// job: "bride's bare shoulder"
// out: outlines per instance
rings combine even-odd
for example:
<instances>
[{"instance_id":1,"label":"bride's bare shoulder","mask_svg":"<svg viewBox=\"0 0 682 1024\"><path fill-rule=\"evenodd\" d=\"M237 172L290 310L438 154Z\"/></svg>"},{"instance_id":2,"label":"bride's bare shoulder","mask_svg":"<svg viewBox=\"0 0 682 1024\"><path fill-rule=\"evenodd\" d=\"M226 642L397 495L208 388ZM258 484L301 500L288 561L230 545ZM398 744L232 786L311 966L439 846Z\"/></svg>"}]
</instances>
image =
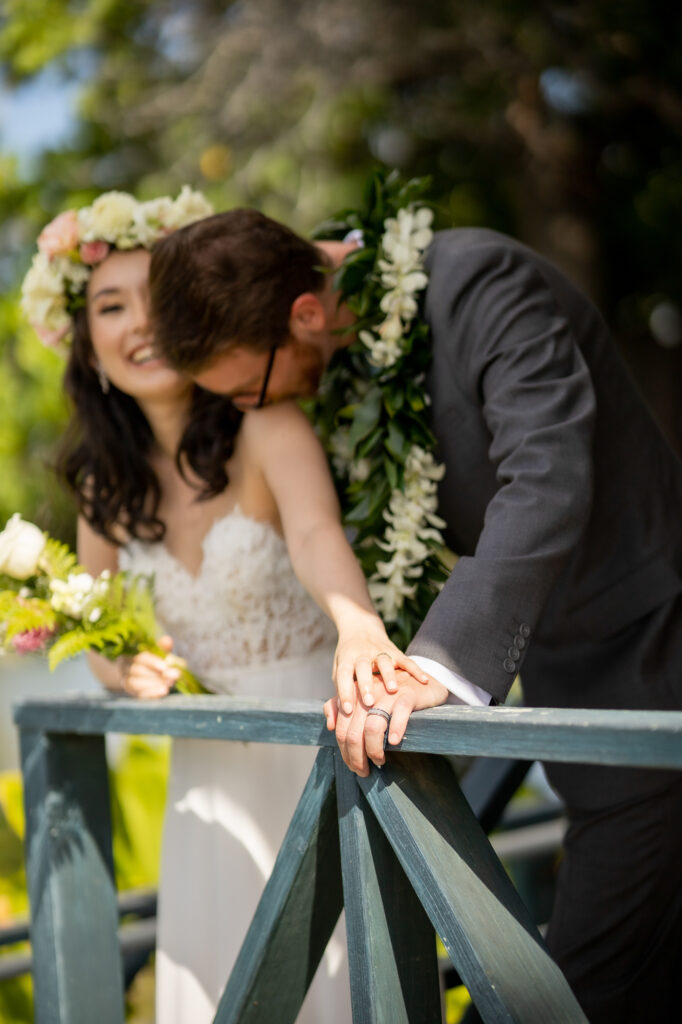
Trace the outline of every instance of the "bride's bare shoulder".
<instances>
[{"instance_id":1,"label":"bride's bare shoulder","mask_svg":"<svg viewBox=\"0 0 682 1024\"><path fill-rule=\"evenodd\" d=\"M258 444L267 442L272 440L273 436L281 436L282 432L288 434L295 433L313 434L313 428L308 419L296 402L289 400L275 403L258 410L251 410L243 415L242 428L245 442Z\"/></svg>"}]
</instances>

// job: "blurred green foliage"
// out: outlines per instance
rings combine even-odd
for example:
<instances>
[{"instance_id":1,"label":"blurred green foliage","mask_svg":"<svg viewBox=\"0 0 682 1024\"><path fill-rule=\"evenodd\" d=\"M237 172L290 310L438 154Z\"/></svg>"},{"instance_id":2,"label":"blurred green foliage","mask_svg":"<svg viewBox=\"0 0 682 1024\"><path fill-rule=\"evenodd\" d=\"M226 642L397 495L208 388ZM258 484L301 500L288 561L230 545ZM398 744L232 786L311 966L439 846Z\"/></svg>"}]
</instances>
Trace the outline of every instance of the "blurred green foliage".
<instances>
[{"instance_id":1,"label":"blurred green foliage","mask_svg":"<svg viewBox=\"0 0 682 1024\"><path fill-rule=\"evenodd\" d=\"M306 232L335 209L357 203L367 171L378 164L397 167L406 175L431 175L442 226L477 223L511 233L554 259L598 301L671 440L682 447L679 383L682 361L679 271L682 257L682 22L674 5L657 0L534 2L524 0L299 0L91 0L6 0L0 20L0 51L7 88L19 87L49 68L80 87L78 118L70 140L19 170L10 156L0 158L0 280L4 293L0 330L0 354L14 397L20 389L26 412L11 400L2 411L13 454L0 468L11 485L0 512L15 508L53 528L69 519L38 471L47 438L59 430L58 372L33 355L11 312L12 290L28 264L35 238L43 224L63 208L84 203L104 189L125 188L144 198L176 190L185 182L204 189L217 208L252 204Z\"/></svg>"}]
</instances>

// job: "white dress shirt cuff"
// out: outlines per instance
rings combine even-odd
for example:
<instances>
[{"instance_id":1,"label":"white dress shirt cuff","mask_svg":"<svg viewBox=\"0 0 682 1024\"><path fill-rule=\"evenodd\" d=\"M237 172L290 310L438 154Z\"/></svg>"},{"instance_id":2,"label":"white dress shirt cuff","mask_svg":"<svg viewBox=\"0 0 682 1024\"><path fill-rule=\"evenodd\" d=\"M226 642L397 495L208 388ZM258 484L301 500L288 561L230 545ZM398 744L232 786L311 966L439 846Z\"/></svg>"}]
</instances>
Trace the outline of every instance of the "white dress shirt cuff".
<instances>
[{"instance_id":1,"label":"white dress shirt cuff","mask_svg":"<svg viewBox=\"0 0 682 1024\"><path fill-rule=\"evenodd\" d=\"M447 687L451 693L445 703L459 705L464 704L472 706L489 706L493 697L484 690L463 677L430 658L414 655L410 655L411 660L440 683Z\"/></svg>"}]
</instances>

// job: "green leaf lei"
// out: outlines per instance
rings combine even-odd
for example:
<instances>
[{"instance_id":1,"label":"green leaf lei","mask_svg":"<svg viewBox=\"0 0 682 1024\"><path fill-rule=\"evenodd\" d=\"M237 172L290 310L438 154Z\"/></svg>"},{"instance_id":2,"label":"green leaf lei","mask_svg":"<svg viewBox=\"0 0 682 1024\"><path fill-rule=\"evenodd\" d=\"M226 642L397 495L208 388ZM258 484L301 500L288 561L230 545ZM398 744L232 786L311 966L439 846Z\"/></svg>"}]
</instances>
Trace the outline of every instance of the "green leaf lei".
<instances>
[{"instance_id":1,"label":"green leaf lei","mask_svg":"<svg viewBox=\"0 0 682 1024\"><path fill-rule=\"evenodd\" d=\"M359 340L337 352L322 380L320 393L308 409L330 458L346 525L352 529L354 549L367 577L374 602L396 643L404 646L412 638L449 573L453 561L440 532L446 524L436 516L437 483L445 470L434 461L435 439L429 427L424 382L431 357L429 330L415 296L427 286L422 257L431 237L431 210L419 200L430 183L425 178L403 182L396 173L377 172L368 180L361 209L343 211L317 229L314 237L342 239L355 230L361 234L362 246L348 255L334 277L334 285L357 319L351 330Z\"/></svg>"}]
</instances>

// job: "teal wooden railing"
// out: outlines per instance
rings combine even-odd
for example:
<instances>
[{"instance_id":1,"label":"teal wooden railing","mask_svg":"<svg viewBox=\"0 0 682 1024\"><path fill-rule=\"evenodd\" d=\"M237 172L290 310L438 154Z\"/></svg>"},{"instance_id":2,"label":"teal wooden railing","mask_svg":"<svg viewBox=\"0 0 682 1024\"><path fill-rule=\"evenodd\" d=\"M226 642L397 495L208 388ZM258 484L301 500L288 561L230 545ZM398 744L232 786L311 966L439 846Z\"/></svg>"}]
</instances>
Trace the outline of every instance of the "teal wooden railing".
<instances>
[{"instance_id":1,"label":"teal wooden railing","mask_svg":"<svg viewBox=\"0 0 682 1024\"><path fill-rule=\"evenodd\" d=\"M354 1024L431 1024L441 1020L434 928L485 1021L567 1024L586 1020L444 759L435 753L682 769L682 712L587 711L510 708L439 708L414 714L400 751L389 753L386 766L361 780L347 770L324 723L319 702L245 700L222 697L170 697L157 704L104 696L99 698L32 699L15 706L15 720L20 732L27 828L26 841L37 1024L123 1024L124 1014L104 739L106 732L156 734L319 746L319 753L216 1014L215 1024L286 1024L294 1021L341 909L345 907Z\"/></svg>"}]
</instances>

